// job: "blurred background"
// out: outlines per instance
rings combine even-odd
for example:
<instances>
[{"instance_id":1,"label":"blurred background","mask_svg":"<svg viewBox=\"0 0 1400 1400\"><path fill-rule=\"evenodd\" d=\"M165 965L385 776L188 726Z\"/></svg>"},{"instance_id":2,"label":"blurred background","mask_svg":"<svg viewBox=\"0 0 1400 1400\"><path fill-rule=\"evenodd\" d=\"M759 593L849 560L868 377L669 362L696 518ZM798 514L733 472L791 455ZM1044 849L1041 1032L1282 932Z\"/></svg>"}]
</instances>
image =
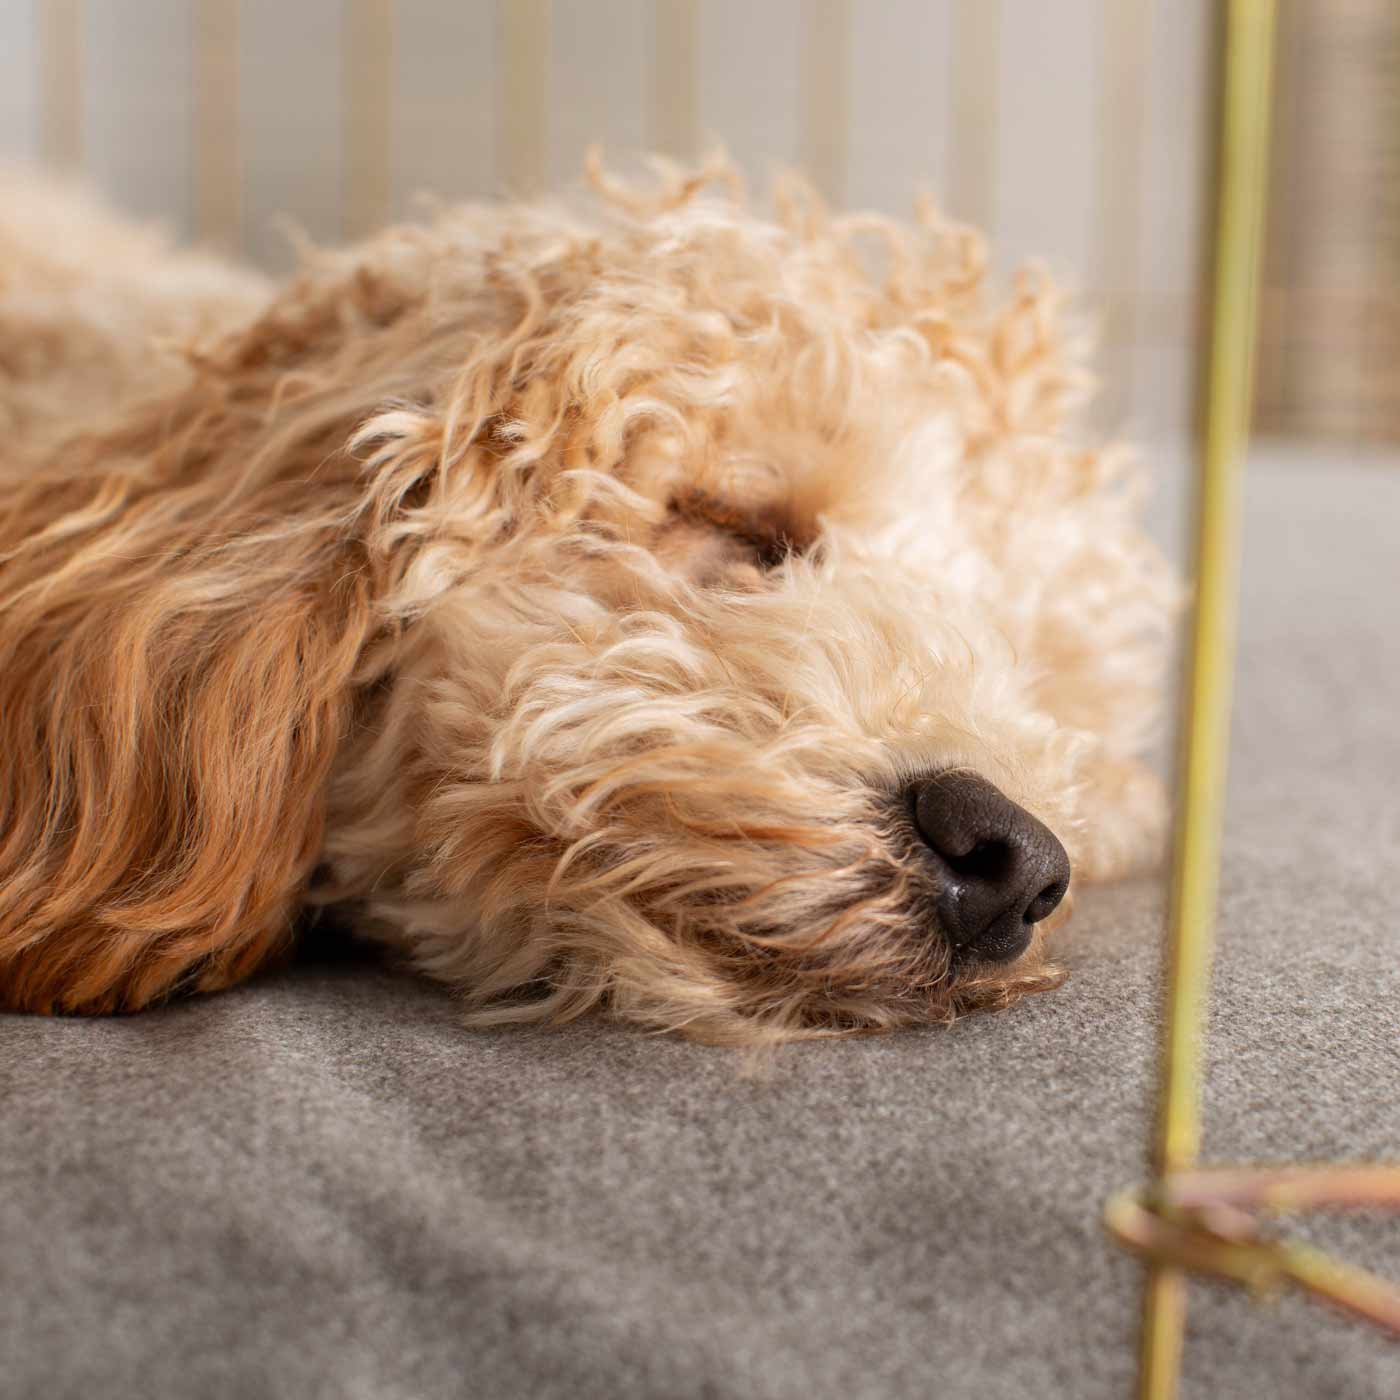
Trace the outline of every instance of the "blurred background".
<instances>
[{"instance_id":1,"label":"blurred background","mask_svg":"<svg viewBox=\"0 0 1400 1400\"><path fill-rule=\"evenodd\" d=\"M0 0L0 155L83 171L121 205L278 270L293 260L277 215L287 213L319 240L340 240L410 211L420 191L451 198L525 193L576 181L585 147L597 140L619 163L648 148L686 157L720 139L758 187L778 167L799 166L835 201L900 213L925 188L952 214L988 229L1002 273L1027 256L1041 257L1079 293L1099 330L1100 426L1151 441L1181 441L1191 425L1211 161L1209 148L1216 7L1204 0L14 0ZM1281 65L1259 410L1261 428L1280 435L1357 441L1400 438L1400 384L1393 369L1400 343L1400 165L1400 6L1392 0L1281 0Z\"/></svg>"}]
</instances>

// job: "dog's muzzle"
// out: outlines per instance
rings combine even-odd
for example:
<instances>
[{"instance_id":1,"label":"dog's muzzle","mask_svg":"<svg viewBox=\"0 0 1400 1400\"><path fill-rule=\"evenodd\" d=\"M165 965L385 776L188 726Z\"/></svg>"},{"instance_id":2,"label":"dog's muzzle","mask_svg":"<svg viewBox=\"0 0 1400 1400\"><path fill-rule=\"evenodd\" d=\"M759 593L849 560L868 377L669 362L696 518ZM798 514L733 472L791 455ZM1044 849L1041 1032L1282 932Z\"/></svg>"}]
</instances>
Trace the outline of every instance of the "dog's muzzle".
<instances>
[{"instance_id":1,"label":"dog's muzzle","mask_svg":"<svg viewBox=\"0 0 1400 1400\"><path fill-rule=\"evenodd\" d=\"M1030 943L1033 926L1053 913L1067 890L1072 869L1062 844L1045 825L980 776L958 772L948 772L910 782L905 791L914 828L938 870L940 889L935 908L956 955L1004 963L1018 957Z\"/></svg>"}]
</instances>

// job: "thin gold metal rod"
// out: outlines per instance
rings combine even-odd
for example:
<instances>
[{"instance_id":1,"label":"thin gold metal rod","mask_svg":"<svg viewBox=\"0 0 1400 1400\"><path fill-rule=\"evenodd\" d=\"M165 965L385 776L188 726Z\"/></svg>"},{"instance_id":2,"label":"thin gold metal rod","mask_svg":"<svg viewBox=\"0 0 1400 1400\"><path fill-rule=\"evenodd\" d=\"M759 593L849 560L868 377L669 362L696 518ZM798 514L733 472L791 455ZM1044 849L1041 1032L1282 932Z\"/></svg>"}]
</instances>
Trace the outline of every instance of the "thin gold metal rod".
<instances>
[{"instance_id":1,"label":"thin gold metal rod","mask_svg":"<svg viewBox=\"0 0 1400 1400\"><path fill-rule=\"evenodd\" d=\"M1181 775L1167 961L1158 1118L1152 1163L1157 1177L1194 1166L1199 1152L1203 1033L1213 956L1231 705L1241 505L1241 469L1249 431L1257 294L1264 216L1274 15L1274 0L1228 0L1222 68L1221 128L1205 427L1199 466L1196 524L1196 603L1183 710ZM1150 1269L1144 1301L1138 1381L1141 1400L1171 1400L1177 1392L1185 1314L1185 1275L1176 1267L1156 1265Z\"/></svg>"},{"instance_id":2,"label":"thin gold metal rod","mask_svg":"<svg viewBox=\"0 0 1400 1400\"><path fill-rule=\"evenodd\" d=\"M1264 1238L1252 1214L1220 1203L1171 1220L1129 1191L1109 1201L1104 1217L1109 1231L1121 1245L1155 1263L1227 1279L1258 1293L1274 1293L1288 1283L1400 1338L1400 1291L1387 1281L1301 1243ZM1393 1184L1387 1205L1397 1201Z\"/></svg>"},{"instance_id":3,"label":"thin gold metal rod","mask_svg":"<svg viewBox=\"0 0 1400 1400\"><path fill-rule=\"evenodd\" d=\"M1172 1207L1182 1210L1222 1204L1279 1213L1329 1208L1400 1208L1400 1168L1386 1164L1364 1163L1340 1165L1299 1165L1247 1167L1219 1167L1181 1172L1162 1185L1162 1194Z\"/></svg>"}]
</instances>

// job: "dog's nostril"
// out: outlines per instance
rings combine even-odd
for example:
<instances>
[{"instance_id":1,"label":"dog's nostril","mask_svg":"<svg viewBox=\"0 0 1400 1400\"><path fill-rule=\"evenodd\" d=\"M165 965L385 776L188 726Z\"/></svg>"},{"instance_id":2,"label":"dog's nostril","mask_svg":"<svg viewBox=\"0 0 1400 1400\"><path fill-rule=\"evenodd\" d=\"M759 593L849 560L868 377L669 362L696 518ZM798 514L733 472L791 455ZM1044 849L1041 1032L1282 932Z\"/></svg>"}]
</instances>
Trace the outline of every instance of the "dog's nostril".
<instances>
[{"instance_id":1,"label":"dog's nostril","mask_svg":"<svg viewBox=\"0 0 1400 1400\"><path fill-rule=\"evenodd\" d=\"M1041 921L1048 917L1060 903L1068 887L1065 883L1057 881L1046 886L1027 906L1023 916L1024 923L1032 925Z\"/></svg>"},{"instance_id":2,"label":"dog's nostril","mask_svg":"<svg viewBox=\"0 0 1400 1400\"><path fill-rule=\"evenodd\" d=\"M995 880L1004 877L1015 858L1012 850L1005 842L997 840L979 840L965 856L948 855L945 851L939 851L946 863L958 873L975 878Z\"/></svg>"},{"instance_id":3,"label":"dog's nostril","mask_svg":"<svg viewBox=\"0 0 1400 1400\"><path fill-rule=\"evenodd\" d=\"M937 906L946 934L956 947L985 960L1004 961L1020 955L1030 941L1032 926L1049 916L1059 904L1069 886L1070 866L1062 845L1045 825L979 776L962 773L946 773L912 783L907 791L915 828L940 868L943 886Z\"/></svg>"}]
</instances>

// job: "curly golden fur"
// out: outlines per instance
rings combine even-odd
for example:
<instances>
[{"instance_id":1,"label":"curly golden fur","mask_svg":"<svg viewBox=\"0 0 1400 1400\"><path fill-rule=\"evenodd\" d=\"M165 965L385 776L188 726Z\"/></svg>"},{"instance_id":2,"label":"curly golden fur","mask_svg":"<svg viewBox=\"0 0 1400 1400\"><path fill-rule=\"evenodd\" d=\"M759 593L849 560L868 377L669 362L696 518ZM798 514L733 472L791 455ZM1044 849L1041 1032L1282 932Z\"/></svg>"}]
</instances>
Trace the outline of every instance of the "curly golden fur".
<instances>
[{"instance_id":1,"label":"curly golden fur","mask_svg":"<svg viewBox=\"0 0 1400 1400\"><path fill-rule=\"evenodd\" d=\"M599 1005L631 1023L739 1044L948 1019L1055 983L1040 938L1011 966L959 964L930 922L935 892L890 796L909 775L961 768L983 775L1059 834L1081 879L1115 875L1154 848L1161 792L1137 757L1156 726L1174 581L1139 524L1135 473L1124 453L1071 444L1085 381L1048 280L1022 273L1005 305L988 304L980 239L923 207L913 226L870 216L835 217L797 183L779 188L777 221L759 219L717 164L642 192L608 183L589 217L552 205L458 208L344 251L318 252L281 288L131 228L80 195L11 174L0 190L0 1005L46 1012L110 1012L236 982L287 946L300 916L329 905L460 993L472 1021L564 1020Z\"/></svg>"}]
</instances>

